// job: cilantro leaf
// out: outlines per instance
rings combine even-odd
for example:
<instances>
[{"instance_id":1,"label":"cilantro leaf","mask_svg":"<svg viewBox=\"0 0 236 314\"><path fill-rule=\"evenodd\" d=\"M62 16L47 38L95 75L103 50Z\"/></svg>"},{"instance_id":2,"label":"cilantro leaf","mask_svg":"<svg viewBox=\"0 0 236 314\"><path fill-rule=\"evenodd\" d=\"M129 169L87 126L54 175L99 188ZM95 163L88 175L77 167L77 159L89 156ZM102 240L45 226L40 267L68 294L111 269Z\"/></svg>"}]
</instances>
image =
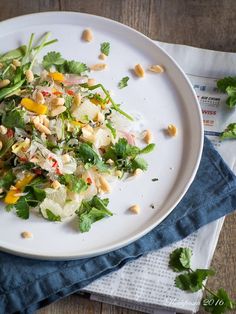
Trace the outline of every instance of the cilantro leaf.
<instances>
[{"instance_id":1,"label":"cilantro leaf","mask_svg":"<svg viewBox=\"0 0 236 314\"><path fill-rule=\"evenodd\" d=\"M13 209L15 208L14 204L9 204L5 206L5 210L8 212L9 212Z\"/></svg>"},{"instance_id":2,"label":"cilantro leaf","mask_svg":"<svg viewBox=\"0 0 236 314\"><path fill-rule=\"evenodd\" d=\"M62 65L65 61L62 57L60 53L58 52L53 51L51 52L50 52L46 55L43 58L42 64L45 69L49 71L52 66L55 66Z\"/></svg>"},{"instance_id":3,"label":"cilantro leaf","mask_svg":"<svg viewBox=\"0 0 236 314\"><path fill-rule=\"evenodd\" d=\"M2 123L5 127L10 128L15 128L13 127L19 128L23 128L25 127L24 116L24 111L22 110L14 110L10 111L6 111L2 118Z\"/></svg>"},{"instance_id":4,"label":"cilantro leaf","mask_svg":"<svg viewBox=\"0 0 236 314\"><path fill-rule=\"evenodd\" d=\"M81 233L82 232L88 232L90 229L92 224L97 221L102 219L109 215L106 210L100 210L94 207L87 213L83 213L80 217L79 224Z\"/></svg>"},{"instance_id":5,"label":"cilantro leaf","mask_svg":"<svg viewBox=\"0 0 236 314\"><path fill-rule=\"evenodd\" d=\"M228 107L232 108L235 107L236 103L236 87L228 86L226 89L226 91L229 97L227 98L226 102L228 106Z\"/></svg>"},{"instance_id":6,"label":"cilantro leaf","mask_svg":"<svg viewBox=\"0 0 236 314\"><path fill-rule=\"evenodd\" d=\"M3 188L4 190L8 190L13 183L15 181L16 177L13 173L12 170L9 170L8 172L3 175L0 179L0 188Z\"/></svg>"},{"instance_id":7,"label":"cilantro leaf","mask_svg":"<svg viewBox=\"0 0 236 314\"><path fill-rule=\"evenodd\" d=\"M226 77L217 81L217 86L218 90L222 92L226 92L226 90L228 86L232 86L236 87L236 77Z\"/></svg>"},{"instance_id":8,"label":"cilantro leaf","mask_svg":"<svg viewBox=\"0 0 236 314\"><path fill-rule=\"evenodd\" d=\"M187 248L184 248L181 253L179 259L180 262L184 268L189 269L190 269L191 265L191 259L192 253L191 249Z\"/></svg>"},{"instance_id":9,"label":"cilantro leaf","mask_svg":"<svg viewBox=\"0 0 236 314\"><path fill-rule=\"evenodd\" d=\"M103 156L104 159L106 160L110 159L113 160L115 165L118 170L122 170L126 172L134 172L136 169L147 170L148 165L146 161L142 158L139 158L138 155L142 154L147 153L153 150L155 146L155 144L151 144L147 145L144 149L140 149L139 147L132 145L131 146L125 138L120 138L116 144L110 146Z\"/></svg>"},{"instance_id":10,"label":"cilantro leaf","mask_svg":"<svg viewBox=\"0 0 236 314\"><path fill-rule=\"evenodd\" d=\"M228 294L227 293L224 289L219 289L216 295L208 295L203 299L201 303L207 313L208 312L215 314L220 314L224 313L228 310L233 310L235 307L235 302L229 298Z\"/></svg>"},{"instance_id":11,"label":"cilantro leaf","mask_svg":"<svg viewBox=\"0 0 236 314\"><path fill-rule=\"evenodd\" d=\"M99 157L97 153L93 150L91 146L86 143L82 143L77 150L77 157L81 159L84 164L88 163L94 165L99 161Z\"/></svg>"},{"instance_id":12,"label":"cilantro leaf","mask_svg":"<svg viewBox=\"0 0 236 314\"><path fill-rule=\"evenodd\" d=\"M16 212L17 216L23 219L28 219L29 217L29 206L27 202L25 197L23 196L24 197L20 197L20 198L15 205Z\"/></svg>"},{"instance_id":13,"label":"cilantro leaf","mask_svg":"<svg viewBox=\"0 0 236 314\"><path fill-rule=\"evenodd\" d=\"M236 139L236 123L232 123L228 125L225 130L221 133L220 137L222 140L229 139Z\"/></svg>"},{"instance_id":14,"label":"cilantro leaf","mask_svg":"<svg viewBox=\"0 0 236 314\"><path fill-rule=\"evenodd\" d=\"M121 89L128 86L129 77L127 76L126 76L122 78L118 84L118 87Z\"/></svg>"},{"instance_id":15,"label":"cilantro leaf","mask_svg":"<svg viewBox=\"0 0 236 314\"><path fill-rule=\"evenodd\" d=\"M83 179L79 178L72 174L66 174L60 177L60 183L67 185L69 190L75 192L79 193L84 191L87 190L88 186L86 182Z\"/></svg>"},{"instance_id":16,"label":"cilantro leaf","mask_svg":"<svg viewBox=\"0 0 236 314\"><path fill-rule=\"evenodd\" d=\"M175 282L175 286L182 290L193 292L195 292L203 288L203 281L209 276L210 276L214 275L214 271L207 269L198 269L194 271L182 274L176 277Z\"/></svg>"},{"instance_id":17,"label":"cilantro leaf","mask_svg":"<svg viewBox=\"0 0 236 314\"><path fill-rule=\"evenodd\" d=\"M92 224L97 221L102 219L108 216L112 216L112 213L108 210L107 206L110 200L106 199L102 199L97 196L95 196L89 201L83 200L81 204L79 209L77 210L77 214L79 218L79 227L81 232L88 232L90 229Z\"/></svg>"},{"instance_id":18,"label":"cilantro leaf","mask_svg":"<svg viewBox=\"0 0 236 314\"><path fill-rule=\"evenodd\" d=\"M100 171L104 172L107 171L108 167L104 163L90 145L86 143L82 143L76 151L76 155L85 165L85 166L89 167L92 165L96 166L99 170Z\"/></svg>"},{"instance_id":19,"label":"cilantro leaf","mask_svg":"<svg viewBox=\"0 0 236 314\"><path fill-rule=\"evenodd\" d=\"M55 215L50 209L46 209L47 217L48 220L51 221L55 222L56 221L61 221L61 217L59 215Z\"/></svg>"},{"instance_id":20,"label":"cilantro leaf","mask_svg":"<svg viewBox=\"0 0 236 314\"><path fill-rule=\"evenodd\" d=\"M69 61L64 59L59 52L51 51L53 52L49 52L46 56L44 56L42 63L44 68L49 71L52 66L56 66L55 67L59 72L63 73L76 74L80 75L83 72L87 71L88 67L83 63L76 61L73 60Z\"/></svg>"},{"instance_id":21,"label":"cilantro leaf","mask_svg":"<svg viewBox=\"0 0 236 314\"><path fill-rule=\"evenodd\" d=\"M108 42L105 42L101 43L101 49L100 47L101 52L107 56L109 55L110 51L110 43Z\"/></svg>"},{"instance_id":22,"label":"cilantro leaf","mask_svg":"<svg viewBox=\"0 0 236 314\"><path fill-rule=\"evenodd\" d=\"M146 161L142 158L136 157L133 161L132 159L131 166L132 171L135 171L137 169L142 169L140 170L146 171L148 167L148 165Z\"/></svg>"},{"instance_id":23,"label":"cilantro leaf","mask_svg":"<svg viewBox=\"0 0 236 314\"><path fill-rule=\"evenodd\" d=\"M70 60L72 61L65 61L62 65L57 67L57 71L58 70L62 73L66 73L73 74L82 75L80 74L88 70L88 68L86 64L76 61Z\"/></svg>"},{"instance_id":24,"label":"cilantro leaf","mask_svg":"<svg viewBox=\"0 0 236 314\"><path fill-rule=\"evenodd\" d=\"M170 255L169 266L173 271L178 272L184 271L190 268L191 259L192 253L191 249L182 247L175 249Z\"/></svg>"}]
</instances>

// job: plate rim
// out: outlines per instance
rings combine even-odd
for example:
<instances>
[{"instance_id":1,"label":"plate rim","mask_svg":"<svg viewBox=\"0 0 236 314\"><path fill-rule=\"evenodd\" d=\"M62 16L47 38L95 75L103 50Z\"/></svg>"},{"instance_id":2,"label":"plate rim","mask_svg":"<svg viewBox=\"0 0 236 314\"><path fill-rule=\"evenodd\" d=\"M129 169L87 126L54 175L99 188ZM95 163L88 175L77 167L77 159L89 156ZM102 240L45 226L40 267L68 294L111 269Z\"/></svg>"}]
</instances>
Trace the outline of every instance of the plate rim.
<instances>
[{"instance_id":1,"label":"plate rim","mask_svg":"<svg viewBox=\"0 0 236 314\"><path fill-rule=\"evenodd\" d=\"M26 14L6 19L7 20L0 21L0 25L18 21L19 20L23 20L28 17L36 16L57 15L78 15L99 20L104 20L109 23L112 23L136 33L139 36L146 40L154 46L157 46L175 66L179 70L187 84L196 103L200 129L198 154L197 154L192 173L187 183L185 183L184 188L174 203L159 219L152 223L142 231L138 232L127 240L124 240L118 243L112 244L103 248L97 249L85 254L75 253L66 256L59 253L53 253L52 255L29 252L28 251L22 252L9 248L0 245L0 251L1 251L28 258L32 258L40 260L49 260L53 261L60 260L71 260L87 258L97 256L117 250L134 242L147 234L161 223L175 208L184 197L195 177L201 161L204 141L204 129L201 108L196 94L189 79L177 62L161 47L150 38L133 28L127 25L109 18L97 15L72 11L45 11L42 12Z\"/></svg>"}]
</instances>

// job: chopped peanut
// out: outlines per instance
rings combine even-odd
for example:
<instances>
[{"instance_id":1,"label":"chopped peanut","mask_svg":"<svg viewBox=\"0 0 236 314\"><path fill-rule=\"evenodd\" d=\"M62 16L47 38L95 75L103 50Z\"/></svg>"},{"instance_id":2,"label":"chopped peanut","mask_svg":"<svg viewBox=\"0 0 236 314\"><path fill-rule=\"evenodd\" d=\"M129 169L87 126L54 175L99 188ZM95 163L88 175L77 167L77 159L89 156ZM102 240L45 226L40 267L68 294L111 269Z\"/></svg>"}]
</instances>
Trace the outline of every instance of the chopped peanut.
<instances>
[{"instance_id":1,"label":"chopped peanut","mask_svg":"<svg viewBox=\"0 0 236 314\"><path fill-rule=\"evenodd\" d=\"M143 172L143 170L138 168L134 171L133 175L136 176L141 175Z\"/></svg>"},{"instance_id":2,"label":"chopped peanut","mask_svg":"<svg viewBox=\"0 0 236 314\"><path fill-rule=\"evenodd\" d=\"M162 66L158 65L153 65L149 67L149 69L151 72L158 73L163 73L164 72L164 68Z\"/></svg>"},{"instance_id":3,"label":"chopped peanut","mask_svg":"<svg viewBox=\"0 0 236 314\"><path fill-rule=\"evenodd\" d=\"M5 135L7 132L7 128L5 126L1 125L0 126L0 134Z\"/></svg>"},{"instance_id":4,"label":"chopped peanut","mask_svg":"<svg viewBox=\"0 0 236 314\"><path fill-rule=\"evenodd\" d=\"M169 126L168 124L167 130L168 134L173 137L177 135L177 129L175 125L171 124Z\"/></svg>"},{"instance_id":5,"label":"chopped peanut","mask_svg":"<svg viewBox=\"0 0 236 314\"><path fill-rule=\"evenodd\" d=\"M100 188L101 192L105 193L109 193L111 192L111 188L109 183L108 182L103 176L99 176L99 178Z\"/></svg>"},{"instance_id":6,"label":"chopped peanut","mask_svg":"<svg viewBox=\"0 0 236 314\"><path fill-rule=\"evenodd\" d=\"M80 93L78 93L74 95L74 105L78 107L81 103L81 100L82 98Z\"/></svg>"},{"instance_id":7,"label":"chopped peanut","mask_svg":"<svg viewBox=\"0 0 236 314\"><path fill-rule=\"evenodd\" d=\"M12 61L12 64L16 67L20 67L21 66L21 62L19 60L15 59Z\"/></svg>"},{"instance_id":8,"label":"chopped peanut","mask_svg":"<svg viewBox=\"0 0 236 314\"><path fill-rule=\"evenodd\" d=\"M138 204L134 204L136 205L133 205L129 208L131 212L132 212L136 214L138 214L140 211L140 206Z\"/></svg>"},{"instance_id":9,"label":"chopped peanut","mask_svg":"<svg viewBox=\"0 0 236 314\"><path fill-rule=\"evenodd\" d=\"M106 162L107 164L112 165L114 164L114 161L112 159L108 159Z\"/></svg>"},{"instance_id":10,"label":"chopped peanut","mask_svg":"<svg viewBox=\"0 0 236 314\"><path fill-rule=\"evenodd\" d=\"M3 79L5 80L0 80L0 88L2 88L8 86L10 84L10 80L8 79Z\"/></svg>"},{"instance_id":11,"label":"chopped peanut","mask_svg":"<svg viewBox=\"0 0 236 314\"><path fill-rule=\"evenodd\" d=\"M58 106L58 107L52 110L50 116L51 114L51 118L52 117L56 116L64 112L65 110L66 112L66 107L64 106Z\"/></svg>"},{"instance_id":12,"label":"chopped peanut","mask_svg":"<svg viewBox=\"0 0 236 314\"><path fill-rule=\"evenodd\" d=\"M104 122L105 118L103 114L100 112L98 112L96 119L97 121L101 123Z\"/></svg>"},{"instance_id":13,"label":"chopped peanut","mask_svg":"<svg viewBox=\"0 0 236 314\"><path fill-rule=\"evenodd\" d=\"M134 73L135 71L136 76L140 77L144 77L145 76L145 72L141 64L136 64L134 68Z\"/></svg>"},{"instance_id":14,"label":"chopped peanut","mask_svg":"<svg viewBox=\"0 0 236 314\"><path fill-rule=\"evenodd\" d=\"M91 42L93 39L93 34L91 30L92 29L85 29L82 34L82 38L84 41Z\"/></svg>"},{"instance_id":15,"label":"chopped peanut","mask_svg":"<svg viewBox=\"0 0 236 314\"><path fill-rule=\"evenodd\" d=\"M49 127L49 123L50 123L48 118L45 116L43 118L43 123L48 129Z\"/></svg>"},{"instance_id":16,"label":"chopped peanut","mask_svg":"<svg viewBox=\"0 0 236 314\"><path fill-rule=\"evenodd\" d=\"M65 99L61 97L57 98L54 98L51 102L52 105L57 106L63 106L65 103Z\"/></svg>"},{"instance_id":17,"label":"chopped peanut","mask_svg":"<svg viewBox=\"0 0 236 314\"><path fill-rule=\"evenodd\" d=\"M16 70L16 66L12 63L11 62L10 67L15 71Z\"/></svg>"},{"instance_id":18,"label":"chopped peanut","mask_svg":"<svg viewBox=\"0 0 236 314\"><path fill-rule=\"evenodd\" d=\"M152 140L152 134L150 130L146 130L144 135L143 140L148 144L150 144Z\"/></svg>"},{"instance_id":19,"label":"chopped peanut","mask_svg":"<svg viewBox=\"0 0 236 314\"><path fill-rule=\"evenodd\" d=\"M88 79L88 83L87 81L88 86L92 86L96 84L96 80L93 78Z\"/></svg>"},{"instance_id":20,"label":"chopped peanut","mask_svg":"<svg viewBox=\"0 0 236 314\"><path fill-rule=\"evenodd\" d=\"M34 125L37 130L42 133L44 133L48 135L52 134L50 133L52 132L48 129L50 128L48 128L42 124L38 122L35 122L34 120Z\"/></svg>"},{"instance_id":21,"label":"chopped peanut","mask_svg":"<svg viewBox=\"0 0 236 314\"><path fill-rule=\"evenodd\" d=\"M97 64L96 64L90 67L90 70L93 71L101 71L107 69L108 65L104 63L99 63Z\"/></svg>"},{"instance_id":22,"label":"chopped peanut","mask_svg":"<svg viewBox=\"0 0 236 314\"><path fill-rule=\"evenodd\" d=\"M123 173L122 172L121 170L117 170L116 169L115 174L118 178L121 178Z\"/></svg>"},{"instance_id":23,"label":"chopped peanut","mask_svg":"<svg viewBox=\"0 0 236 314\"><path fill-rule=\"evenodd\" d=\"M52 188L57 190L58 189L60 188L61 184L60 185L59 181L56 180L52 182L51 186Z\"/></svg>"},{"instance_id":24,"label":"chopped peanut","mask_svg":"<svg viewBox=\"0 0 236 314\"><path fill-rule=\"evenodd\" d=\"M107 56L103 53L102 52L99 56L100 61L101 60L105 60Z\"/></svg>"},{"instance_id":25,"label":"chopped peanut","mask_svg":"<svg viewBox=\"0 0 236 314\"><path fill-rule=\"evenodd\" d=\"M69 154L66 154L62 155L62 162L64 163L68 163L72 160L71 159Z\"/></svg>"},{"instance_id":26,"label":"chopped peanut","mask_svg":"<svg viewBox=\"0 0 236 314\"><path fill-rule=\"evenodd\" d=\"M26 72L25 73L27 82L30 83L34 80L34 75L32 71L30 70L26 70Z\"/></svg>"},{"instance_id":27,"label":"chopped peanut","mask_svg":"<svg viewBox=\"0 0 236 314\"><path fill-rule=\"evenodd\" d=\"M43 95L39 90L36 94L35 99L38 104L44 104L45 102L45 100Z\"/></svg>"},{"instance_id":28,"label":"chopped peanut","mask_svg":"<svg viewBox=\"0 0 236 314\"><path fill-rule=\"evenodd\" d=\"M32 233L28 231L25 231L21 233L21 237L25 239L28 239L33 237L33 234Z\"/></svg>"},{"instance_id":29,"label":"chopped peanut","mask_svg":"<svg viewBox=\"0 0 236 314\"><path fill-rule=\"evenodd\" d=\"M95 138L94 136L94 132L93 128L89 125L87 125L83 127L82 130L82 139L86 140L87 141L94 142Z\"/></svg>"}]
</instances>

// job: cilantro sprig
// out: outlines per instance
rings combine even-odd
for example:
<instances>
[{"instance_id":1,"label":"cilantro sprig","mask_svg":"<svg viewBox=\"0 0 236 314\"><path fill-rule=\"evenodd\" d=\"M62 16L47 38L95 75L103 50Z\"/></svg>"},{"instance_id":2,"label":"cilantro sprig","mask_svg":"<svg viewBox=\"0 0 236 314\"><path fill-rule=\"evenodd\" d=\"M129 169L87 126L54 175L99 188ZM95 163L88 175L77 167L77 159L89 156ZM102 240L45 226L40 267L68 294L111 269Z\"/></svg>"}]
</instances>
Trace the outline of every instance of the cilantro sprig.
<instances>
[{"instance_id":1,"label":"cilantro sprig","mask_svg":"<svg viewBox=\"0 0 236 314\"><path fill-rule=\"evenodd\" d=\"M42 64L45 69L49 71L53 66L57 69L56 70L62 73L75 74L80 75L84 72L88 70L88 69L87 65L81 62L76 61L72 60L69 61L64 59L59 52L52 51L46 54L43 58Z\"/></svg>"},{"instance_id":2,"label":"cilantro sprig","mask_svg":"<svg viewBox=\"0 0 236 314\"><path fill-rule=\"evenodd\" d=\"M220 137L222 140L229 139L236 139L236 123L232 123L228 125L225 130L221 133Z\"/></svg>"},{"instance_id":3,"label":"cilantro sprig","mask_svg":"<svg viewBox=\"0 0 236 314\"><path fill-rule=\"evenodd\" d=\"M217 86L218 90L224 93L227 93L228 95L226 102L229 108L234 108L236 105L236 77L226 77L217 81Z\"/></svg>"},{"instance_id":4,"label":"cilantro sprig","mask_svg":"<svg viewBox=\"0 0 236 314\"><path fill-rule=\"evenodd\" d=\"M137 146L131 145L128 142L125 138L120 138L117 142L116 144L110 146L106 152L105 153L103 157L106 161L110 159L114 161L114 164L117 169L122 171L131 173L135 171L136 169L147 170L148 165L147 164L147 163L144 159L139 157L140 154L144 154L149 153L155 148L155 144L148 144L145 148L141 149Z\"/></svg>"},{"instance_id":5,"label":"cilantro sprig","mask_svg":"<svg viewBox=\"0 0 236 314\"><path fill-rule=\"evenodd\" d=\"M79 208L76 213L79 219L79 227L81 232L87 232L91 229L91 225L97 221L109 216L110 216L114 215L112 213L107 207L109 203L109 199L108 198L104 199L99 198L98 196L94 196L90 201L83 200Z\"/></svg>"},{"instance_id":6,"label":"cilantro sprig","mask_svg":"<svg viewBox=\"0 0 236 314\"><path fill-rule=\"evenodd\" d=\"M108 42L103 42L102 44L101 42L101 46L100 49L101 53L106 54L104 55L108 56L110 52L110 43Z\"/></svg>"},{"instance_id":7,"label":"cilantro sprig","mask_svg":"<svg viewBox=\"0 0 236 314\"><path fill-rule=\"evenodd\" d=\"M118 84L118 86L120 89L124 88L128 86L129 77L127 76L126 76L122 78Z\"/></svg>"},{"instance_id":8,"label":"cilantro sprig","mask_svg":"<svg viewBox=\"0 0 236 314\"><path fill-rule=\"evenodd\" d=\"M203 299L201 303L205 310L211 313L218 314L225 313L226 311L235 309L236 303L230 299L227 293L224 289L220 289L216 292L211 291L210 289L205 286L204 281L210 276L212 276L216 273L210 269L199 269L193 270L191 267L191 261L192 253L191 249L181 247L174 250L170 255L169 263L169 267L175 272L181 272L182 274L178 275L175 279L175 286L180 289L185 291L192 292L196 292L204 288L209 294Z\"/></svg>"}]
</instances>

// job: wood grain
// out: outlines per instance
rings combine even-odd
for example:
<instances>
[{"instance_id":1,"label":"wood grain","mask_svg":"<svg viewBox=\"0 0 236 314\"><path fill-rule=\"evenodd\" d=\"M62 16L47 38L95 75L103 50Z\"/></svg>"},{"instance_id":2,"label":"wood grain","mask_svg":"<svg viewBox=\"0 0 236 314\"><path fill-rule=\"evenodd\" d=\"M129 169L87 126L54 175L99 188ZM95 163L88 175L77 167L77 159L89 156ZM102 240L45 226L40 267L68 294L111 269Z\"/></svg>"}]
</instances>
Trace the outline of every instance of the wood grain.
<instances>
[{"instance_id":1,"label":"wood grain","mask_svg":"<svg viewBox=\"0 0 236 314\"><path fill-rule=\"evenodd\" d=\"M236 0L230 0L141 0L36 0L32 1L28 0L10 0L8 1L0 1L0 21L5 19L24 14L36 12L57 10L76 11L104 16L118 21L128 25L140 31L151 38L162 41L190 45L209 49L236 52ZM236 272L235 268L236 262L236 214L232 214L226 218L214 256L212 263L212 268L216 270L217 275L209 280L208 284L210 288L215 289L221 287L225 288L234 299L236 299ZM141 312L132 311L85 299L77 295L73 295L50 305L37 312L37 314L69 314L73 313L88 314L98 313L103 314L137 314ZM202 309L198 313L203 314Z\"/></svg>"}]
</instances>

